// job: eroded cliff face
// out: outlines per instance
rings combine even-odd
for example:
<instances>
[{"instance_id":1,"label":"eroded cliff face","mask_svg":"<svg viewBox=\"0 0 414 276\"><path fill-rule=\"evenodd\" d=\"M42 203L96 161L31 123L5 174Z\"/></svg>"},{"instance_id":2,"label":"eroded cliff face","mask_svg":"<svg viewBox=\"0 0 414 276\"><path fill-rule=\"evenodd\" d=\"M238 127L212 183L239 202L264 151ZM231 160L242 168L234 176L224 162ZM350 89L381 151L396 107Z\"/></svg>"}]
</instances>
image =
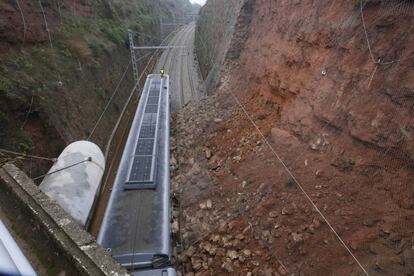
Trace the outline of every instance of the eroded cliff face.
<instances>
[{"instance_id":1,"label":"eroded cliff face","mask_svg":"<svg viewBox=\"0 0 414 276\"><path fill-rule=\"evenodd\" d=\"M225 57L230 47L231 39L234 33L235 25L244 1L238 0L221 1L217 0L211 0L206 3L200 11L200 16L196 26L195 39L195 51L202 76L205 80L206 89L209 91L214 88L219 78L219 72L223 63L224 63Z\"/></svg>"},{"instance_id":2,"label":"eroded cliff face","mask_svg":"<svg viewBox=\"0 0 414 276\"><path fill-rule=\"evenodd\" d=\"M281 108L281 125L289 125L298 137L303 138L314 129L318 131L318 122L328 122L330 126L342 131L358 142L365 142L379 148L400 148L409 159L413 158L411 138L412 134L411 115L411 100L413 88L413 71L411 58L413 51L410 46L414 38L406 33L412 26L412 16L404 16L397 13L387 15L379 3L368 3L363 9L367 28L368 37L364 33L358 8L352 10L353 6L348 3L319 4L312 2L282 4L256 0L255 11L250 29L249 38L240 61L242 65L240 73L249 76L251 92L259 95L262 99L278 103ZM370 41L374 61L380 60L380 64L376 64L371 60L366 41L367 37ZM254 61L258 66L250 66ZM406 4L410 9L412 4Z\"/></svg>"},{"instance_id":3,"label":"eroded cliff face","mask_svg":"<svg viewBox=\"0 0 414 276\"><path fill-rule=\"evenodd\" d=\"M411 1L369 1L361 8L358 1L334 1L327 3L320 1L283 1L249 0L243 2L234 27L234 35L228 38L229 46L216 93L224 110L233 110L216 129L206 131L211 134L202 143L216 155L214 162L218 164L211 172L217 177L223 198L228 199L226 208L244 209L243 214L231 220L227 231L222 227L211 234L227 235L240 232L248 236L238 241L238 246L229 248L241 254L243 248L259 248L254 261L241 262L230 257L216 269L247 272L285 271L315 275L348 275L352 273L359 275L362 271L322 218L314 209L297 184L301 186L315 203L366 270L373 275L380 273L406 275L413 273L413 225L414 203L413 172L414 151L412 110L414 102L413 37L414 6ZM238 98L251 118L268 140L279 157L300 183L295 183L272 151L260 142L260 136L229 92ZM243 179L247 182L247 188L238 186ZM202 252L206 242L213 242L207 239L199 245ZM240 193L239 197L231 195L234 188ZM207 21L203 28L216 27ZM246 192L250 197L240 199ZM216 10L220 10L220 3L216 3Z\"/></svg>"}]
</instances>

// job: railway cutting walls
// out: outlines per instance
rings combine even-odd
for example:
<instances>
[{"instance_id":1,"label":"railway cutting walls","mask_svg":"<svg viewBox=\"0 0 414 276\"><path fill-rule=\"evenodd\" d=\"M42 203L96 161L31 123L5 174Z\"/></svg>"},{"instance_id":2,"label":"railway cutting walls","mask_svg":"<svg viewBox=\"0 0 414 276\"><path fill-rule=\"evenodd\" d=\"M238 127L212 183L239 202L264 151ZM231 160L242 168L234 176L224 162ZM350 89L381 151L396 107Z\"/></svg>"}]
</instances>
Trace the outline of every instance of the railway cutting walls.
<instances>
[{"instance_id":1,"label":"railway cutting walls","mask_svg":"<svg viewBox=\"0 0 414 276\"><path fill-rule=\"evenodd\" d=\"M79 140L89 138L103 149L123 107L133 87L127 29L130 28L140 33L135 39L136 45L148 45L160 43L160 21L171 22L192 9L191 4L185 0L172 2L167 0L121 1L100 0L96 1L44 1L20 0L18 1L1 1L0 6L0 124L2 129L0 136L0 148L42 156L57 157L66 144ZM46 162L14 159L30 176L34 177L46 172L51 165ZM101 121L93 133L91 133L100 115L114 92L117 92ZM149 52L140 52L139 68L143 69L149 58ZM13 160L13 156L1 154L1 160Z\"/></svg>"},{"instance_id":2,"label":"railway cutting walls","mask_svg":"<svg viewBox=\"0 0 414 276\"><path fill-rule=\"evenodd\" d=\"M253 262L243 263L233 260L209 267L218 271L265 272L267 264L271 271L280 271L280 261L290 273L317 275L361 273L361 269L334 236L324 220L318 215L298 185L302 187L338 232L350 250L370 274L413 274L413 234L414 190L411 184L414 178L413 123L412 115L414 82L412 58L414 37L410 31L414 21L414 4L410 1L332 1L328 4L322 1L252 1L211 1L202 9L196 36L196 50L204 78L208 80L213 64L219 64L220 68L210 92L226 110L216 110L215 116L221 116L204 131L214 133L201 146L208 147L216 161L210 173L219 179L215 196L232 185L242 196L249 193L252 185L255 192L234 205L246 212L243 216L251 219L237 226L242 219L236 220L229 234L250 233L247 227L253 227L254 237L243 239L229 256L238 256L240 248L256 248L265 247ZM263 142L257 127L284 163L276 157L266 143L265 155L260 149ZM203 258L202 249L211 241L204 240L191 256ZM264 186L269 188L258 203L252 203L249 199L260 195ZM203 44L197 41L197 37L209 36L209 40ZM216 230L210 237L227 234ZM228 206L223 207L230 209L232 196L228 195ZM286 170L287 165L296 180ZM239 184L233 183L235 178L240 179ZM394 252L394 246L401 248Z\"/></svg>"}]
</instances>

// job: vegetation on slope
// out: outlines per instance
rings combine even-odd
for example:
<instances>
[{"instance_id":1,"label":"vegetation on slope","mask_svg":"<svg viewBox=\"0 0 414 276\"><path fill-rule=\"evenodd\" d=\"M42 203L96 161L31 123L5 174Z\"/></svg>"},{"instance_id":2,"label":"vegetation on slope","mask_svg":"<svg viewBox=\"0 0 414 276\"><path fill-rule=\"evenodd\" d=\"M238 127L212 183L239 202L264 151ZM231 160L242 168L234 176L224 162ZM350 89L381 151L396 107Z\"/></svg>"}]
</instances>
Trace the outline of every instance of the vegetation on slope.
<instances>
[{"instance_id":1,"label":"vegetation on slope","mask_svg":"<svg viewBox=\"0 0 414 276\"><path fill-rule=\"evenodd\" d=\"M166 22L191 11L192 5L186 0L175 1L169 0L144 0L136 1L114 0L72 1L57 2L50 0L34 1L20 1L19 7L14 0L1 5L0 13L9 14L0 21L0 49L0 112L0 148L55 157L67 143L88 137L90 131L128 65L129 57L127 30L129 28L142 33L137 42L141 44L156 44L160 41L159 28L160 17ZM126 76L119 88L118 94L92 140L103 146L109 132L133 84L131 72L127 71Z\"/></svg>"}]
</instances>

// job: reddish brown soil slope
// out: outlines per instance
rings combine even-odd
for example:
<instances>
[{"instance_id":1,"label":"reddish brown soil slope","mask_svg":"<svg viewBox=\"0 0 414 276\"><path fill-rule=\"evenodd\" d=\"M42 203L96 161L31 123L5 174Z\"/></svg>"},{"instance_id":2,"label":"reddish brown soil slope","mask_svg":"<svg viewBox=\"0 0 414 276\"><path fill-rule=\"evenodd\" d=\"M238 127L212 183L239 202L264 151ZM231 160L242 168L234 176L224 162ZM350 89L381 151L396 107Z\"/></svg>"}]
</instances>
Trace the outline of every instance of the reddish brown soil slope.
<instances>
[{"instance_id":1,"label":"reddish brown soil slope","mask_svg":"<svg viewBox=\"0 0 414 276\"><path fill-rule=\"evenodd\" d=\"M51 1L11 0L13 1L0 1L0 49L8 49L10 46L21 45L29 46L34 44L48 41L48 35L42 11L43 8L45 18L49 29L52 35L60 26L65 12L70 12L74 15L81 16L93 16L93 2L88 0L65 1L67 0Z\"/></svg>"},{"instance_id":2,"label":"reddish brown soil slope","mask_svg":"<svg viewBox=\"0 0 414 276\"><path fill-rule=\"evenodd\" d=\"M190 145L200 145L199 153L185 152L191 161L182 160L183 172L176 178L188 195L182 195L184 204L184 240L188 249L181 258L187 271L240 275L286 275L286 270L297 275L363 275L363 271L334 234L324 219L318 214L272 150L260 139L260 135L229 93L234 93L277 153L350 250L370 275L412 275L414 271L414 186L414 153L412 109L414 105L413 24L414 6L410 1L370 2L363 9L367 32L365 36L360 11L349 1L277 1L258 0L249 2L251 7L239 20L235 30L248 28L246 40L234 39L217 93L217 100L206 109L215 111L212 115L223 119L212 124L213 117L194 124L192 118L199 108L183 113L178 125L194 125L194 136L185 135L181 138L191 141ZM194 168L194 161L207 171L212 180L197 188L194 176L202 183L203 169ZM206 146L213 152L206 166L202 165L205 158L200 151ZM241 56L230 54L236 47ZM195 196L188 196L190 189L195 189ZM372 58L368 49L367 36L372 50ZM212 200L212 206L207 206L207 200Z\"/></svg>"}]
</instances>

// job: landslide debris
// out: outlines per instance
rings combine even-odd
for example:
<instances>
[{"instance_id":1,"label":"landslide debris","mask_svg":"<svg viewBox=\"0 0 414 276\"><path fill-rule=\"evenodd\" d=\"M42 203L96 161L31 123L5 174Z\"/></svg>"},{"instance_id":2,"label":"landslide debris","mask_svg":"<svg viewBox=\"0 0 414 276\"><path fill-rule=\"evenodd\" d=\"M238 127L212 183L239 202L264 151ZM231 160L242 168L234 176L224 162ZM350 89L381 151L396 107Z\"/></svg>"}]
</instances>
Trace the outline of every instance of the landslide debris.
<instances>
[{"instance_id":1,"label":"landslide debris","mask_svg":"<svg viewBox=\"0 0 414 276\"><path fill-rule=\"evenodd\" d=\"M306 198L298 185L304 189L370 275L411 275L414 246L413 226L414 190L411 184L414 178L413 164L412 113L414 84L412 58L414 37L407 33L413 26L414 6L409 2L367 1L362 8L367 31L365 36L360 9L352 2L278 1L248 0L239 2L240 11L235 20L222 28L234 28L234 35L212 39L215 46L207 44L207 51L198 46L201 55L216 55L217 45L229 44L211 99L199 106L189 106L177 115L177 152L174 157L179 164L175 180L176 189L181 190L181 235L184 247L176 259L187 275L289 275L364 275L361 269ZM293 180L240 108L231 93L237 97L249 115L298 181ZM214 32L220 17L199 25L200 35ZM213 1L201 14L226 8L226 4ZM370 43L373 60L367 45L367 38ZM211 200L211 209L207 208L207 200Z\"/></svg>"}]
</instances>

